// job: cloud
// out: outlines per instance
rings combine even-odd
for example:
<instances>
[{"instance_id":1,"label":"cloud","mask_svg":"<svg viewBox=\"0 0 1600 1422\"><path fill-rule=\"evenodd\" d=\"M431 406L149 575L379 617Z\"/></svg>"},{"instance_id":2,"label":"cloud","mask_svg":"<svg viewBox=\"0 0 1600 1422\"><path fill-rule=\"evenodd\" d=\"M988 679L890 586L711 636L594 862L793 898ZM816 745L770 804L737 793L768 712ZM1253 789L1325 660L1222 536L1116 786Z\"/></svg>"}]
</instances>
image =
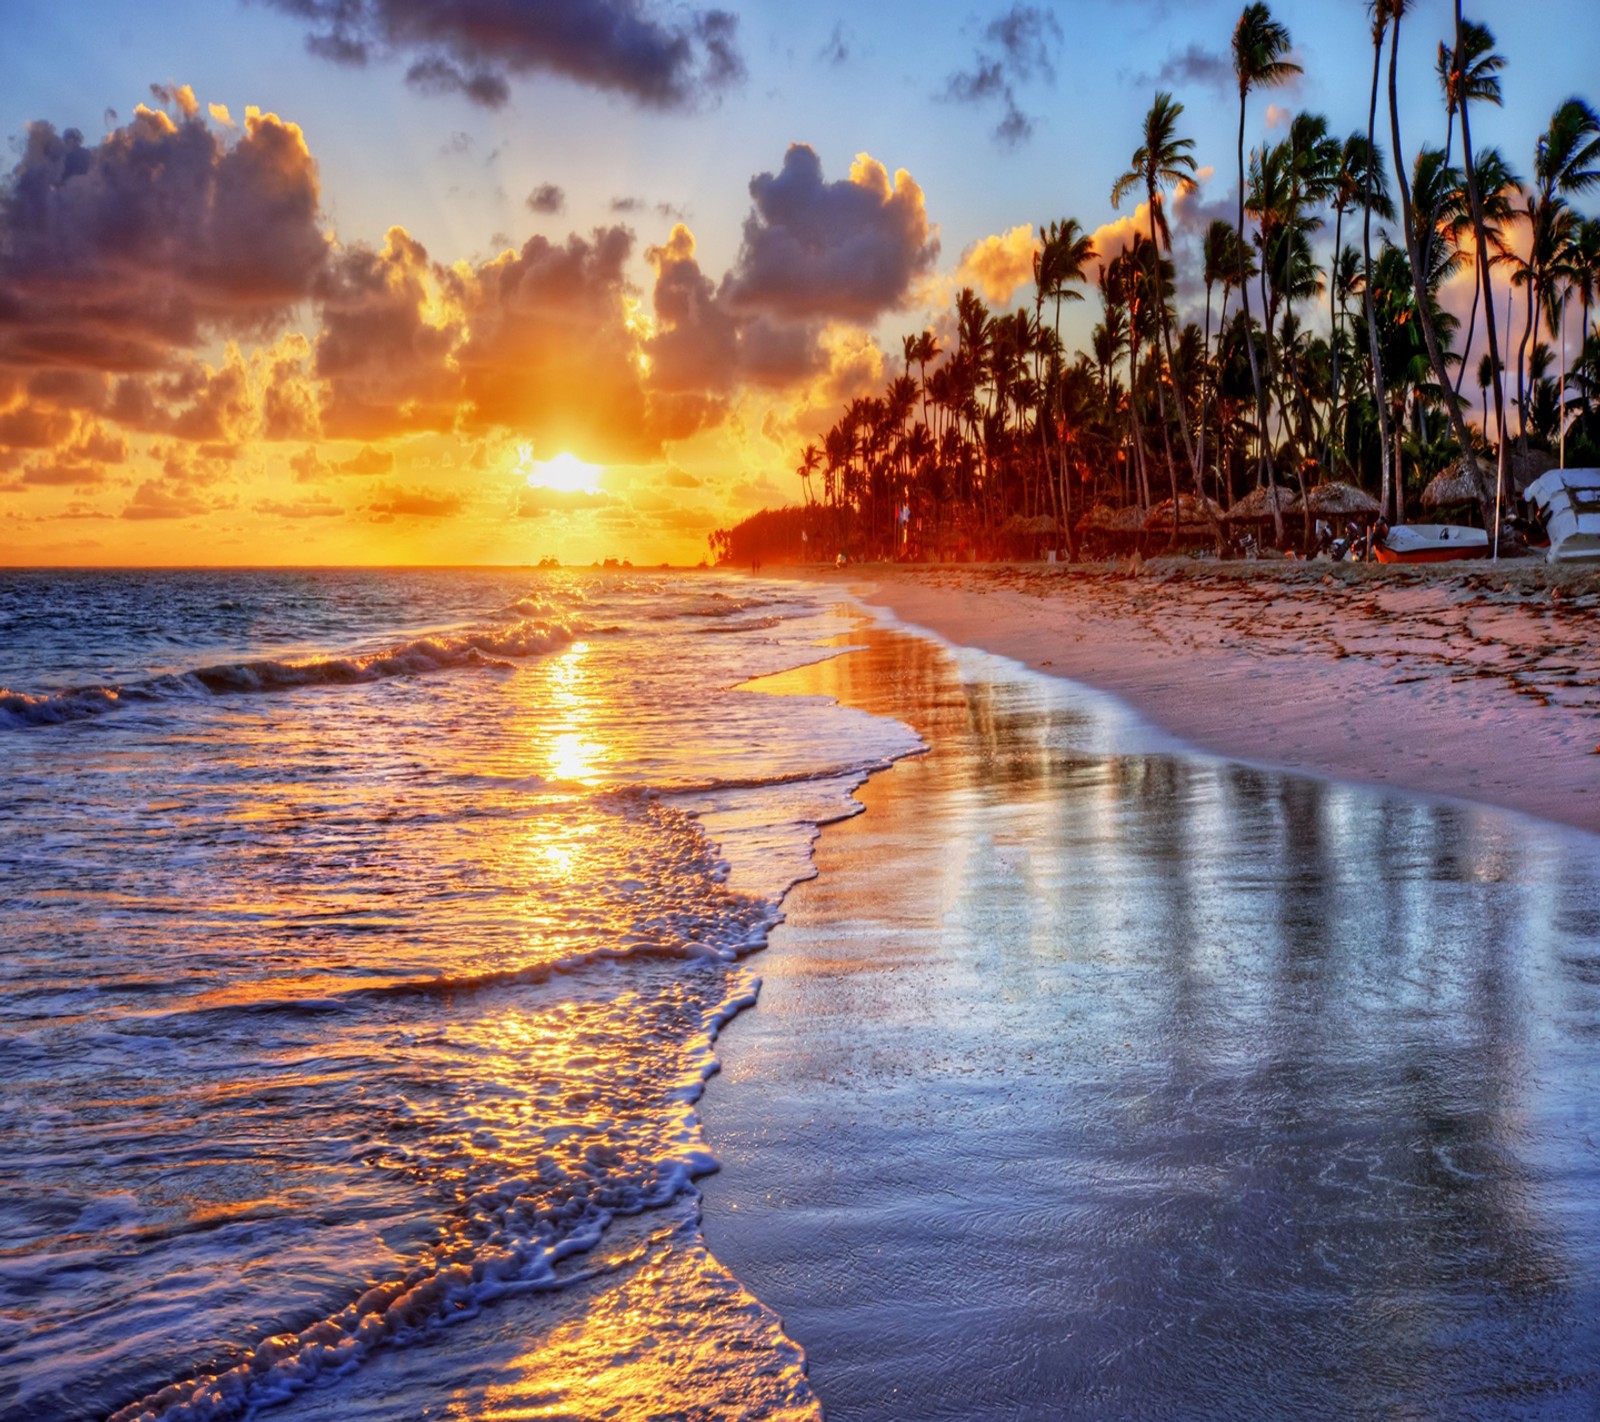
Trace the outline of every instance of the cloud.
<instances>
[{"instance_id":1,"label":"cloud","mask_svg":"<svg viewBox=\"0 0 1600 1422\"><path fill-rule=\"evenodd\" d=\"M1207 50L1197 43L1192 43L1181 53L1170 55L1154 76L1142 73L1135 82L1141 88L1153 83L1159 86L1176 88L1189 83L1213 88L1224 94L1237 94L1237 77L1234 70L1231 54Z\"/></svg>"},{"instance_id":2,"label":"cloud","mask_svg":"<svg viewBox=\"0 0 1600 1422\"><path fill-rule=\"evenodd\" d=\"M287 502L269 498L260 500L253 506L255 513L265 516L296 520L324 517L338 516L344 512L342 507L323 496L318 496Z\"/></svg>"},{"instance_id":3,"label":"cloud","mask_svg":"<svg viewBox=\"0 0 1600 1422\"><path fill-rule=\"evenodd\" d=\"M514 506L515 517L528 519L542 517L551 513L565 513L594 510L617 506L618 500L602 492L588 493L581 491L529 487L519 491Z\"/></svg>"},{"instance_id":4,"label":"cloud","mask_svg":"<svg viewBox=\"0 0 1600 1422\"><path fill-rule=\"evenodd\" d=\"M719 300L712 281L702 272L695 257L695 240L688 228L681 223L675 226L666 244L648 249L645 255L656 273L653 301L657 331L646 343L652 386L665 391L700 391L725 392L732 386L739 359L740 318Z\"/></svg>"},{"instance_id":5,"label":"cloud","mask_svg":"<svg viewBox=\"0 0 1600 1422\"><path fill-rule=\"evenodd\" d=\"M22 485L47 486L89 486L105 483L106 471L102 466L84 461L70 452L63 451L59 454L28 464L21 475Z\"/></svg>"},{"instance_id":6,"label":"cloud","mask_svg":"<svg viewBox=\"0 0 1600 1422\"><path fill-rule=\"evenodd\" d=\"M805 144L789 147L779 174L761 173L749 183L754 207L744 225L742 246L723 292L737 309L788 319L838 318L866 322L905 304L915 278L929 270L939 254L939 240L928 220L922 190L904 169L891 180L883 165L866 154L858 155L847 180L825 182L817 153Z\"/></svg>"},{"instance_id":7,"label":"cloud","mask_svg":"<svg viewBox=\"0 0 1600 1422\"><path fill-rule=\"evenodd\" d=\"M209 512L211 506L194 494L168 487L154 480L146 480L140 484L133 497L120 516L126 520L161 520L186 518Z\"/></svg>"},{"instance_id":8,"label":"cloud","mask_svg":"<svg viewBox=\"0 0 1600 1422\"><path fill-rule=\"evenodd\" d=\"M315 346L314 373L323 384L320 424L327 436L372 439L402 432L451 429L455 421L460 398L460 377L450 364L451 353L462 336L459 314L440 298L441 275L430 262L425 248L400 227L391 227L379 252L360 245L342 250L332 262L320 288L322 327Z\"/></svg>"},{"instance_id":9,"label":"cloud","mask_svg":"<svg viewBox=\"0 0 1600 1422\"><path fill-rule=\"evenodd\" d=\"M392 472L394 465L394 456L390 451L378 451L368 444L356 455L332 466L334 471L341 474L370 475Z\"/></svg>"},{"instance_id":10,"label":"cloud","mask_svg":"<svg viewBox=\"0 0 1600 1422\"><path fill-rule=\"evenodd\" d=\"M1275 103L1269 103L1265 115L1265 126L1269 129L1287 128L1293 118L1293 111Z\"/></svg>"},{"instance_id":11,"label":"cloud","mask_svg":"<svg viewBox=\"0 0 1600 1422\"><path fill-rule=\"evenodd\" d=\"M440 492L423 489L408 490L397 488L380 490L380 497L368 506L373 513L389 521L398 516L436 518L451 517L459 513L465 504L464 496L456 492Z\"/></svg>"},{"instance_id":12,"label":"cloud","mask_svg":"<svg viewBox=\"0 0 1600 1422\"><path fill-rule=\"evenodd\" d=\"M541 214L558 214L563 211L565 204L565 194L562 188L552 183L545 182L533 190L524 201L530 211Z\"/></svg>"},{"instance_id":13,"label":"cloud","mask_svg":"<svg viewBox=\"0 0 1600 1422\"><path fill-rule=\"evenodd\" d=\"M844 32L842 22L836 22L827 41L818 53L818 58L835 67L845 64L850 57L851 49Z\"/></svg>"},{"instance_id":14,"label":"cloud","mask_svg":"<svg viewBox=\"0 0 1600 1422\"><path fill-rule=\"evenodd\" d=\"M737 45L737 17L722 9L652 11L646 0L563 0L559 3L531 3L521 0L337 0L265 0L270 4L314 25L306 44L313 53L342 64L363 65L376 57L409 59L408 82L429 93L458 93L486 107L500 107L509 100L509 77L551 73L658 108L694 108L740 81L746 72Z\"/></svg>"},{"instance_id":15,"label":"cloud","mask_svg":"<svg viewBox=\"0 0 1600 1422\"><path fill-rule=\"evenodd\" d=\"M289 332L275 346L254 352L252 360L260 390L260 435L267 440L302 440L320 435L319 392L306 370L313 351L310 341L301 332Z\"/></svg>"},{"instance_id":16,"label":"cloud","mask_svg":"<svg viewBox=\"0 0 1600 1422\"><path fill-rule=\"evenodd\" d=\"M964 250L956 274L956 283L976 287L991 305L1003 306L1010 302L1018 288L1033 281L1033 260L1041 245L1036 230L1025 224L1017 226L1002 234L988 236Z\"/></svg>"},{"instance_id":17,"label":"cloud","mask_svg":"<svg viewBox=\"0 0 1600 1422\"><path fill-rule=\"evenodd\" d=\"M1005 110L992 135L1002 147L1015 148L1032 136L1034 123L1017 104L1016 85L1038 78L1053 84L1055 58L1064 38L1059 24L1050 11L1031 5L1017 3L987 25L971 69L951 74L941 97L952 102L980 104L998 100Z\"/></svg>"},{"instance_id":18,"label":"cloud","mask_svg":"<svg viewBox=\"0 0 1600 1422\"><path fill-rule=\"evenodd\" d=\"M625 273L634 238L625 227L597 228L588 240L573 234L560 246L535 235L517 252L506 252L471 270L447 273L448 298L461 313L466 336L451 356L461 378L461 430L477 433L499 428L531 435L542 448L567 449L597 463L658 454L660 439L651 424L640 358L640 337L627 321L633 298Z\"/></svg>"},{"instance_id":19,"label":"cloud","mask_svg":"<svg viewBox=\"0 0 1600 1422\"><path fill-rule=\"evenodd\" d=\"M109 372L155 372L215 334L260 335L283 320L293 305L309 294L327 257L327 241L319 227L317 171L298 127L250 109L242 133L227 142L199 116L190 90L157 90L177 106L180 117L139 105L132 121L91 146L75 128L58 133L48 122L29 125L20 159L0 188L0 227L6 239L0 274L0 368L68 367Z\"/></svg>"}]
</instances>

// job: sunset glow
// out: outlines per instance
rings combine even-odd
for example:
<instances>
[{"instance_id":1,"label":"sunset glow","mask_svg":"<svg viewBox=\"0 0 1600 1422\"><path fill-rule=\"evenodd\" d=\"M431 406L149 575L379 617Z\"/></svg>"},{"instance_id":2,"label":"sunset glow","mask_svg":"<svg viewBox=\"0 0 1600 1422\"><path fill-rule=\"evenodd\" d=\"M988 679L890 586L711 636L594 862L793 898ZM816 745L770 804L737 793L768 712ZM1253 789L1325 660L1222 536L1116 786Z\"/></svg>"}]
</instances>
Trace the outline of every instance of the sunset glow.
<instances>
[{"instance_id":1,"label":"sunset glow","mask_svg":"<svg viewBox=\"0 0 1600 1422\"><path fill-rule=\"evenodd\" d=\"M521 446L518 452L518 468L524 470L528 487L549 489L561 492L593 494L599 491L602 471L599 466L583 462L565 451L551 459L542 461L533 459L528 446Z\"/></svg>"}]
</instances>

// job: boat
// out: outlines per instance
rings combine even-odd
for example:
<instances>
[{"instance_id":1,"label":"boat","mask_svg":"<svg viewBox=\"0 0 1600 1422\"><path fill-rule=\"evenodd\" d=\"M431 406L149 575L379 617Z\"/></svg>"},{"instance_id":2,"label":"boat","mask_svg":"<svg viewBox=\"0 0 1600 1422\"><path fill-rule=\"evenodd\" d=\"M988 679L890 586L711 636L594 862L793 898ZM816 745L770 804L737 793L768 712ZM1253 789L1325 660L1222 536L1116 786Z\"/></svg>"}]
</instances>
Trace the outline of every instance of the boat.
<instances>
[{"instance_id":1,"label":"boat","mask_svg":"<svg viewBox=\"0 0 1600 1422\"><path fill-rule=\"evenodd\" d=\"M1488 535L1483 529L1451 524L1400 524L1390 528L1376 540L1373 551L1379 561L1385 563L1429 563L1486 557L1490 553Z\"/></svg>"},{"instance_id":2,"label":"boat","mask_svg":"<svg viewBox=\"0 0 1600 1422\"><path fill-rule=\"evenodd\" d=\"M1600 468L1552 469L1528 483L1523 496L1549 537L1548 562L1556 563L1600 562Z\"/></svg>"}]
</instances>

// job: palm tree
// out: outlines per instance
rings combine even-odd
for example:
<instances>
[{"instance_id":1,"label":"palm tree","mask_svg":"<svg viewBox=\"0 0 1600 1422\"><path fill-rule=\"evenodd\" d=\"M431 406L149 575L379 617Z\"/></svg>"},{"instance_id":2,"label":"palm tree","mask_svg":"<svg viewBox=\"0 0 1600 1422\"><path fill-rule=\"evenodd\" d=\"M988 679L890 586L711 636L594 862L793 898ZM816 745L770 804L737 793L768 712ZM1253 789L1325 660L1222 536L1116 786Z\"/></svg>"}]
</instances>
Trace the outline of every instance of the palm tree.
<instances>
[{"instance_id":1,"label":"palm tree","mask_svg":"<svg viewBox=\"0 0 1600 1422\"><path fill-rule=\"evenodd\" d=\"M1375 414L1378 422L1381 471L1380 503L1386 516L1391 512L1397 472L1392 465L1388 421L1388 406L1375 300L1375 275L1371 239L1371 220L1374 211L1371 192L1372 173L1370 163L1367 167L1363 195L1363 303L1369 346L1370 375ZM1389 17L1386 0L1370 0L1373 64L1366 142L1369 152L1376 154L1375 127L1381 70L1381 55Z\"/></svg>"},{"instance_id":2,"label":"palm tree","mask_svg":"<svg viewBox=\"0 0 1600 1422\"><path fill-rule=\"evenodd\" d=\"M1565 201L1570 194L1587 191L1600 183L1600 116L1584 101L1575 97L1566 100L1554 111L1549 127L1536 144L1533 191L1525 208L1530 228L1530 254L1519 276L1529 290L1528 317L1518 355L1518 392L1523 415L1520 439L1525 453L1527 445L1527 407L1523 384L1525 352L1542 306L1553 294L1560 251L1570 238L1577 218Z\"/></svg>"},{"instance_id":3,"label":"palm tree","mask_svg":"<svg viewBox=\"0 0 1600 1422\"><path fill-rule=\"evenodd\" d=\"M1382 0L1388 7L1392 24L1388 83L1390 126L1408 257L1410 262L1417 317L1436 385L1443 396L1451 428L1462 451L1462 457L1477 480L1477 462L1459 403L1451 386L1439 342L1435 306L1426 284L1430 264L1421 246L1411 188L1403 160L1399 126L1397 72L1401 22L1411 0ZM1431 210L1424 206L1424 214L1429 223L1428 242L1433 240Z\"/></svg>"},{"instance_id":4,"label":"palm tree","mask_svg":"<svg viewBox=\"0 0 1600 1422\"><path fill-rule=\"evenodd\" d=\"M1197 426L1197 464L1203 475L1208 418L1211 356L1210 346L1212 289L1220 281L1223 289L1222 305L1219 315L1219 328L1225 323L1227 299L1240 265L1240 258L1234 249L1239 237L1235 229L1219 217L1210 224L1202 244L1203 274L1206 299L1201 355L1201 388ZM1219 473L1219 492L1223 492L1224 507L1228 502Z\"/></svg>"},{"instance_id":5,"label":"palm tree","mask_svg":"<svg viewBox=\"0 0 1600 1422\"><path fill-rule=\"evenodd\" d=\"M1392 220L1394 215L1386 180L1384 154L1359 132L1352 132L1344 141L1330 196L1335 213L1334 251L1336 255L1335 279L1330 282L1330 319L1332 333L1332 378L1333 398L1337 401L1340 389L1339 364L1342 347L1341 335L1343 311L1341 296L1355 291L1359 284L1355 273L1344 270L1346 252L1358 263L1360 256L1342 243L1342 225L1345 214L1359 206L1374 211L1385 220ZM1334 455L1332 432L1336 422L1330 417L1330 437L1326 460L1331 467Z\"/></svg>"},{"instance_id":6,"label":"palm tree","mask_svg":"<svg viewBox=\"0 0 1600 1422\"><path fill-rule=\"evenodd\" d=\"M1471 36L1463 16L1462 0L1455 0L1455 55L1464 77L1453 87L1462 130L1464 169L1477 253L1479 283L1483 292L1486 339L1492 372L1498 446L1494 547L1498 553L1499 507L1507 487L1507 453L1503 364L1500 356L1492 284L1492 266L1484 194L1473 149L1470 118L1472 102L1476 100L1500 105L1501 97L1498 75L1502 60L1492 53L1493 38L1483 26L1481 36ZM1479 56L1470 76L1465 67L1474 53Z\"/></svg>"},{"instance_id":7,"label":"palm tree","mask_svg":"<svg viewBox=\"0 0 1600 1422\"><path fill-rule=\"evenodd\" d=\"M1055 345L1060 349L1060 310L1062 301L1081 301L1084 295L1075 286L1088 281L1086 266L1098 256L1091 236L1085 233L1076 219L1064 219L1040 230L1040 247L1034 258L1036 324L1042 319L1042 304L1048 298L1055 302ZM1076 548L1072 528L1072 502L1063 441L1060 464L1059 493L1052 483L1052 504L1064 530L1068 562L1076 559ZM1048 397L1041 400L1040 441L1048 464L1048 431L1056 420L1060 380L1051 378Z\"/></svg>"},{"instance_id":8,"label":"palm tree","mask_svg":"<svg viewBox=\"0 0 1600 1422\"><path fill-rule=\"evenodd\" d=\"M1119 207L1123 197L1138 185L1143 187L1147 196L1151 243L1158 260L1163 248L1170 249L1171 237L1163 197L1165 190L1193 182L1196 165L1191 153L1193 140L1176 136L1176 124L1184 108L1168 92L1158 92L1144 122L1143 141L1131 157L1129 169L1115 181L1111 194L1112 207ZM1170 375L1173 365L1170 325L1160 279L1154 283L1158 327ZM1198 491L1198 471L1186 413L1178 400L1177 420L1191 471ZM1162 423L1167 424L1165 385L1158 375L1157 390ZM1171 471L1174 506L1174 537L1178 526L1176 470Z\"/></svg>"},{"instance_id":9,"label":"palm tree","mask_svg":"<svg viewBox=\"0 0 1600 1422\"><path fill-rule=\"evenodd\" d=\"M1509 264L1513 254L1503 234L1516 215L1511 196L1521 192L1521 179L1510 170L1497 148L1489 147L1478 152L1471 171L1463 170L1468 208L1466 219L1473 236L1474 290L1463 351L1469 350L1474 342L1480 306L1492 318L1492 268ZM1482 215L1485 246L1481 245L1477 236L1477 218ZM1458 397L1465 368L1465 361L1457 372L1456 390ZM1491 269L1487 276L1483 270L1484 263ZM1499 379L1499 368L1494 366L1495 378ZM1498 349L1497 336L1490 344ZM1477 205L1475 212L1472 205L1475 198Z\"/></svg>"},{"instance_id":10,"label":"palm tree","mask_svg":"<svg viewBox=\"0 0 1600 1422\"><path fill-rule=\"evenodd\" d=\"M1243 9L1232 38L1233 65L1239 88L1240 108L1237 148L1238 192L1237 232L1240 261L1237 277L1243 308L1244 328L1256 398L1261 441L1261 460L1269 487L1275 486L1270 447L1266 441L1266 395L1250 325L1249 290L1243 267L1245 179L1244 137L1247 96L1252 89L1273 87L1302 72L1301 66L1286 58L1292 44L1286 27L1272 19L1268 5L1257 0ZM1273 498L1275 539L1282 542L1283 526Z\"/></svg>"}]
</instances>

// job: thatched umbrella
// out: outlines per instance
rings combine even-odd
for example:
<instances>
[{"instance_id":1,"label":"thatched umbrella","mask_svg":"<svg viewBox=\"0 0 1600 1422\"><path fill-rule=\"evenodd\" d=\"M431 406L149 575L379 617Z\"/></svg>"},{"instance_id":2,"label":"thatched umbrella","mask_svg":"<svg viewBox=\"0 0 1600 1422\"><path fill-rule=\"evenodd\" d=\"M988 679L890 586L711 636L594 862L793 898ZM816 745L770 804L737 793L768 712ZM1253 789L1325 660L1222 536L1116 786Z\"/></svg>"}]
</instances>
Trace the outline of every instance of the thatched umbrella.
<instances>
[{"instance_id":1,"label":"thatched umbrella","mask_svg":"<svg viewBox=\"0 0 1600 1422\"><path fill-rule=\"evenodd\" d=\"M1295 496L1281 484L1274 487L1260 486L1238 501L1220 517L1228 521L1244 523L1272 523L1274 502L1280 514L1287 514Z\"/></svg>"},{"instance_id":2,"label":"thatched umbrella","mask_svg":"<svg viewBox=\"0 0 1600 1422\"><path fill-rule=\"evenodd\" d=\"M1080 517L1075 526L1075 530L1081 535L1108 532L1112 531L1113 522L1117 513L1107 505L1096 504Z\"/></svg>"},{"instance_id":3,"label":"thatched umbrella","mask_svg":"<svg viewBox=\"0 0 1600 1422\"><path fill-rule=\"evenodd\" d=\"M1481 476L1475 478L1465 461L1460 461L1434 477L1421 493L1421 503L1426 508L1434 509L1460 505L1485 503L1493 499L1492 470L1488 481Z\"/></svg>"},{"instance_id":4,"label":"thatched umbrella","mask_svg":"<svg viewBox=\"0 0 1600 1422\"><path fill-rule=\"evenodd\" d=\"M1180 537L1207 536L1224 515L1219 505L1208 497L1202 502L1192 495L1179 495L1177 515L1178 533ZM1174 525L1173 502L1168 498L1153 507L1143 523L1144 530L1151 533L1170 532Z\"/></svg>"},{"instance_id":5,"label":"thatched umbrella","mask_svg":"<svg viewBox=\"0 0 1600 1422\"><path fill-rule=\"evenodd\" d=\"M1339 481L1319 483L1308 490L1305 497L1305 506L1316 518L1371 520L1376 518L1380 511L1379 501L1354 485ZM1298 500L1292 511L1300 512Z\"/></svg>"},{"instance_id":6,"label":"thatched umbrella","mask_svg":"<svg viewBox=\"0 0 1600 1422\"><path fill-rule=\"evenodd\" d=\"M1108 531L1120 535L1142 534L1146 526L1146 511L1135 505L1118 510L1107 525Z\"/></svg>"}]
</instances>

